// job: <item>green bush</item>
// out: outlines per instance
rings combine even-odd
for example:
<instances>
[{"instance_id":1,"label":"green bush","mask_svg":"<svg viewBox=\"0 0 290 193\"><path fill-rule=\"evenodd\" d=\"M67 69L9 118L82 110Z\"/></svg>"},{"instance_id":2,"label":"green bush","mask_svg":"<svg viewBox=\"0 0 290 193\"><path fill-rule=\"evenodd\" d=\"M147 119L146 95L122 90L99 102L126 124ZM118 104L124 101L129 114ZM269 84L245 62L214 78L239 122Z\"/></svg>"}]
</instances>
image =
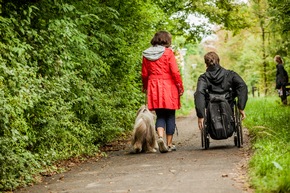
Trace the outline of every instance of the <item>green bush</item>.
<instances>
[{"instance_id":1,"label":"green bush","mask_svg":"<svg viewBox=\"0 0 290 193\"><path fill-rule=\"evenodd\" d=\"M92 156L98 153L100 146L118 136L123 132L131 130L136 111L144 101L144 96L141 92L141 53L147 46L157 23L163 19L162 11L149 2L137 3L118 1L111 2L93 0L77 1L22 1L0 1L0 35L1 39L0 72L0 190L10 190L35 182L36 176L48 169L54 169L53 164L61 160L79 156L88 155ZM158 13L156 17L149 17L153 12Z\"/></svg>"}]
</instances>

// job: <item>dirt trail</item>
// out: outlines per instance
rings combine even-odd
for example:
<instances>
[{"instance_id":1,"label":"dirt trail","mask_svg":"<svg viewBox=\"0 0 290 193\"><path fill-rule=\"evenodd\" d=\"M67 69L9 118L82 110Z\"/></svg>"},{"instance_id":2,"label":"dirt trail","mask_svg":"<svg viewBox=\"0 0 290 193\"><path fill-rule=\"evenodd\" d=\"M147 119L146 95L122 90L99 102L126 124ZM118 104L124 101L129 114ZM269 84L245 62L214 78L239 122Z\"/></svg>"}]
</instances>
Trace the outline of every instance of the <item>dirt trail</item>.
<instances>
[{"instance_id":1,"label":"dirt trail","mask_svg":"<svg viewBox=\"0 0 290 193\"><path fill-rule=\"evenodd\" d=\"M129 146L126 146L124 150L109 152L107 157L95 162L87 162L73 168L71 171L45 178L43 183L15 191L15 193L91 193L109 193L113 192L118 193L136 192L169 193L237 193L253 192L248 187L245 178L245 171L244 167L248 158L247 145L240 149L234 146L234 142L233 138L217 141L211 139L210 150L203 150L201 147L200 133L197 127L197 122L195 114L187 117L181 117L177 119L177 126L179 135L174 135L174 141L177 147L177 152L142 154L129 154ZM246 133L243 140L247 141Z\"/></svg>"}]
</instances>

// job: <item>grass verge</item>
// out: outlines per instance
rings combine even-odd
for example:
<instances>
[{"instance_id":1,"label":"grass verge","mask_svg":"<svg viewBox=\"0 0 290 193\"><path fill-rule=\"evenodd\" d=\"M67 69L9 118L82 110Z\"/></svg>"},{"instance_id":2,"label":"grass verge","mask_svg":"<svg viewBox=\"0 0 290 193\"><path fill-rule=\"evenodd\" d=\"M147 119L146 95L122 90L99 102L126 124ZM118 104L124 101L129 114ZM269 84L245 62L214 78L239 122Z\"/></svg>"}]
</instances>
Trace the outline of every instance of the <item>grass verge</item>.
<instances>
[{"instance_id":1,"label":"grass verge","mask_svg":"<svg viewBox=\"0 0 290 193\"><path fill-rule=\"evenodd\" d=\"M246 110L247 114L247 118L244 122L244 125L249 129L252 140L252 146L254 153L249 163L249 169L250 183L255 189L257 193L282 193L290 192L290 118L290 106L282 106L278 97L264 97L262 98L250 98L248 102Z\"/></svg>"}]
</instances>

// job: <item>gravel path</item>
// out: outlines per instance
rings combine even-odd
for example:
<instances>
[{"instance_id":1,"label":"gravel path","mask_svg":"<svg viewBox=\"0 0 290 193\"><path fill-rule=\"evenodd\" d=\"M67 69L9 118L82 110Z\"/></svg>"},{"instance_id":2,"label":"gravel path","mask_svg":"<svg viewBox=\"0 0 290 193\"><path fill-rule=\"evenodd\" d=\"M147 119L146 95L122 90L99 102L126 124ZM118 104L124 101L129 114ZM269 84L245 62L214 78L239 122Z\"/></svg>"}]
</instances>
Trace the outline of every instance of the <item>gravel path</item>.
<instances>
[{"instance_id":1,"label":"gravel path","mask_svg":"<svg viewBox=\"0 0 290 193\"><path fill-rule=\"evenodd\" d=\"M96 161L91 161L75 166L70 171L45 178L42 183L15 191L17 193L102 193L125 193L129 192L176 193L238 193L253 192L248 186L246 179L246 166L249 155L246 130L244 130L244 136L245 144L243 148L239 148L235 147L233 137L226 140L211 140L210 147L207 151L201 148L200 132L197 127L197 120L195 114L186 117L179 117L177 120L177 126L179 135L174 135L174 141L177 147L177 151L163 154L159 153L141 154L129 154L129 146L127 145L123 150L113 151L109 152L107 157Z\"/></svg>"}]
</instances>

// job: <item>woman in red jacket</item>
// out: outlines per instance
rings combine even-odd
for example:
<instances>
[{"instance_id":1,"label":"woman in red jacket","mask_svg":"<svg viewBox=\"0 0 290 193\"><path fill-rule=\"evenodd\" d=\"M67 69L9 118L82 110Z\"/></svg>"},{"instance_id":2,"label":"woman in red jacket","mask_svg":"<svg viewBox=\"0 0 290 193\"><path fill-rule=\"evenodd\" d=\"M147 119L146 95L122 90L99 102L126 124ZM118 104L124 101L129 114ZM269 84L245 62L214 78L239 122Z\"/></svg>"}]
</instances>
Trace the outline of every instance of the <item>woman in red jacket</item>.
<instances>
[{"instance_id":1,"label":"woman in red jacket","mask_svg":"<svg viewBox=\"0 0 290 193\"><path fill-rule=\"evenodd\" d=\"M180 101L180 97L183 93L183 86L182 81L176 60L173 51L169 48L171 45L171 34L165 31L158 31L154 36L151 41L152 46L143 52L142 73L143 91L147 93L147 98L148 106L149 110L155 110L157 117L156 123L156 127L158 138L157 142L159 146L159 152L164 153L170 151L175 151L176 147L172 144L173 136L175 129L175 111L181 107ZM164 130L166 133L166 145L164 142L163 138Z\"/></svg>"}]
</instances>

